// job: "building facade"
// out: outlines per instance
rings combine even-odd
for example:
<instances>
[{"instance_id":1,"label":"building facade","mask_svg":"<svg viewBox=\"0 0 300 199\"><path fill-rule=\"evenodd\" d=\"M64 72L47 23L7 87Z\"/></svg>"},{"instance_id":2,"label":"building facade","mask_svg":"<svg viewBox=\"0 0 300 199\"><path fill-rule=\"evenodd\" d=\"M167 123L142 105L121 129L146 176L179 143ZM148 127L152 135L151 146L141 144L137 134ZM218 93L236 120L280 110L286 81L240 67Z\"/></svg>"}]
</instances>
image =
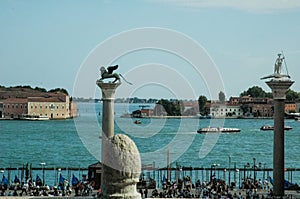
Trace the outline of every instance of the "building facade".
<instances>
[{"instance_id":1,"label":"building facade","mask_svg":"<svg viewBox=\"0 0 300 199\"><path fill-rule=\"evenodd\" d=\"M243 115L243 111L241 109L239 105L234 105L216 104L212 104L210 108L210 114L214 117L218 118L233 117L238 117Z\"/></svg>"},{"instance_id":2,"label":"building facade","mask_svg":"<svg viewBox=\"0 0 300 199\"><path fill-rule=\"evenodd\" d=\"M21 98L9 98L2 101L2 107L3 105L2 111L1 118L12 119L18 119L22 117L22 115L26 114L28 113L27 108L28 107L27 103L27 99Z\"/></svg>"},{"instance_id":3,"label":"building facade","mask_svg":"<svg viewBox=\"0 0 300 199\"><path fill-rule=\"evenodd\" d=\"M49 118L50 119L65 119L70 118L70 111L69 98L66 94L66 96L62 96L46 98L40 97L29 97L28 100L28 115L37 116L45 116Z\"/></svg>"},{"instance_id":4,"label":"building facade","mask_svg":"<svg viewBox=\"0 0 300 199\"><path fill-rule=\"evenodd\" d=\"M285 113L293 113L297 112L297 106L295 102L285 102Z\"/></svg>"},{"instance_id":5,"label":"building facade","mask_svg":"<svg viewBox=\"0 0 300 199\"><path fill-rule=\"evenodd\" d=\"M0 118L9 119L22 119L23 116L38 116L47 117L50 119L65 119L75 117L77 116L77 103L70 101L69 96L63 93L47 93L39 95L33 97L29 96L10 96L6 98L2 96L0 103Z\"/></svg>"}]
</instances>

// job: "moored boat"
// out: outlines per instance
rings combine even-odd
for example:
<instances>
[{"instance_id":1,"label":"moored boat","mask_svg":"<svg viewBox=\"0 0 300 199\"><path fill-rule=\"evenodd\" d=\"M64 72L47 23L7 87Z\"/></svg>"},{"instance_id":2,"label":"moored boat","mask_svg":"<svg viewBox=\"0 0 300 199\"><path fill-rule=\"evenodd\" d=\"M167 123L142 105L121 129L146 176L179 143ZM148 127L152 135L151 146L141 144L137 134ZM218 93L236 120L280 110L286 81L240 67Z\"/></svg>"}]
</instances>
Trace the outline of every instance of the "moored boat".
<instances>
[{"instance_id":1,"label":"moored boat","mask_svg":"<svg viewBox=\"0 0 300 199\"><path fill-rule=\"evenodd\" d=\"M263 125L260 129L260 130L265 131L270 130L274 130L274 126L268 125ZM293 128L289 126L284 126L284 130L290 130Z\"/></svg>"},{"instance_id":2,"label":"moored boat","mask_svg":"<svg viewBox=\"0 0 300 199\"><path fill-rule=\"evenodd\" d=\"M21 115L23 116L19 119L26 120L38 121L49 120L49 117L45 116L33 115Z\"/></svg>"},{"instance_id":3,"label":"moored boat","mask_svg":"<svg viewBox=\"0 0 300 199\"><path fill-rule=\"evenodd\" d=\"M204 127L206 128L201 128L197 130L197 133L203 134L204 133L235 133L240 132L240 129L236 128L231 128L215 127Z\"/></svg>"}]
</instances>

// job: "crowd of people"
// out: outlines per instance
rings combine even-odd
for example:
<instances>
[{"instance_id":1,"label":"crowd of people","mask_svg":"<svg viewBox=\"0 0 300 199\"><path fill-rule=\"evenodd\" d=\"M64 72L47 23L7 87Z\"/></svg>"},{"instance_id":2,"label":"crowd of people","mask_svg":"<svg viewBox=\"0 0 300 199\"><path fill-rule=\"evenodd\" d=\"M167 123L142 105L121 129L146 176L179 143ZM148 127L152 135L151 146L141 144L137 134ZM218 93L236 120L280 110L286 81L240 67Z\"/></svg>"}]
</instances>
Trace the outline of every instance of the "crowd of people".
<instances>
[{"instance_id":1,"label":"crowd of people","mask_svg":"<svg viewBox=\"0 0 300 199\"><path fill-rule=\"evenodd\" d=\"M163 180L161 189L157 189L156 184L152 181L147 187L145 183L140 184L138 190L142 198L147 198L151 197L156 198L227 198L239 199L246 198L244 199L261 198L272 198L271 182L267 180L262 181L261 179L255 180L251 178L242 179L241 187L236 187L235 183L227 185L225 181L221 179L217 179L215 175L210 177L210 181L206 181L202 182L198 180L194 183L189 175L182 179L178 179L172 182L166 179ZM10 184L3 174L3 177L0 186L0 196L72 196L89 196L93 191L93 182L89 182L85 175L82 175L82 180L78 180L73 173L72 181L68 182L62 175L60 175L57 186L49 186L43 183L40 177L37 175L34 181L31 177L24 182L20 182L16 175L12 184ZM101 191L97 195L101 196Z\"/></svg>"},{"instance_id":2,"label":"crowd of people","mask_svg":"<svg viewBox=\"0 0 300 199\"><path fill-rule=\"evenodd\" d=\"M227 185L225 181L217 178L213 175L210 181L206 181L202 182L198 179L194 184L189 176L187 176L183 179L179 179L173 182L171 182L168 180L163 181L162 189L153 189L150 194L147 188L143 189L139 189L142 198L152 197L155 198L228 198L239 199L246 198L244 199L261 198L272 198L272 191L270 188L270 182L266 180L262 182L260 179L255 181L251 178L243 179L242 186L237 188L234 182L229 185Z\"/></svg>"},{"instance_id":3,"label":"crowd of people","mask_svg":"<svg viewBox=\"0 0 300 199\"><path fill-rule=\"evenodd\" d=\"M67 180L60 174L59 180L57 186L50 186L42 182L41 178L37 175L35 179L29 178L24 181L26 182L21 182L16 175L13 182L9 183L8 179L3 175L2 180L0 186L0 196L45 196L87 196L91 194L93 190L93 182L89 182L86 177L86 175L82 175L82 180L78 180L78 178L73 175L71 183Z\"/></svg>"}]
</instances>

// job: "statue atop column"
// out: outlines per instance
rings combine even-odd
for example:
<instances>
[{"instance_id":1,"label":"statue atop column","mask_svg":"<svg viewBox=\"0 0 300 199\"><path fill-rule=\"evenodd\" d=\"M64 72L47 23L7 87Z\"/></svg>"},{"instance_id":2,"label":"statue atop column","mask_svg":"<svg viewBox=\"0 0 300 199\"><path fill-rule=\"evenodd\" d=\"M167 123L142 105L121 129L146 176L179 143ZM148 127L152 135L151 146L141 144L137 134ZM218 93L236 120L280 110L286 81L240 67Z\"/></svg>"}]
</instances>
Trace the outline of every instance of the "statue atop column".
<instances>
[{"instance_id":1,"label":"statue atop column","mask_svg":"<svg viewBox=\"0 0 300 199\"><path fill-rule=\"evenodd\" d=\"M273 78L275 80L281 80L283 78L288 78L289 80L290 76L288 74L287 68L284 55L282 54L284 53L279 53L277 54L278 56L275 62L274 69L274 73L265 77L261 78L262 79L266 79ZM282 64L285 63L286 69L287 74L283 74L282 71Z\"/></svg>"},{"instance_id":2,"label":"statue atop column","mask_svg":"<svg viewBox=\"0 0 300 199\"><path fill-rule=\"evenodd\" d=\"M282 64L285 58L281 55L283 54L280 54L279 52L278 57L275 62L274 73L275 74L276 74L280 75L281 73Z\"/></svg>"},{"instance_id":3,"label":"statue atop column","mask_svg":"<svg viewBox=\"0 0 300 199\"><path fill-rule=\"evenodd\" d=\"M104 66L103 65L100 69L101 75L101 79L98 81L103 81L105 79L111 78L115 78L115 80L111 83L116 83L117 81L121 82L120 79L120 78L119 74L115 73L112 72L117 69L118 69L118 65L114 65L116 66L108 66L106 70Z\"/></svg>"},{"instance_id":4,"label":"statue atop column","mask_svg":"<svg viewBox=\"0 0 300 199\"><path fill-rule=\"evenodd\" d=\"M102 198L107 199L140 199L141 195L137 191L137 185L141 171L141 161L140 154L136 145L127 135L114 133L114 99L116 88L121 85L120 77L126 82L130 84L121 74L114 73L113 71L117 69L118 65L113 66L108 66L106 70L103 66L100 68L101 74L101 79L97 80L96 83L101 89L102 93L102 129L101 136L102 134L101 153L102 168L101 183L101 187L103 195ZM115 78L112 82L107 83L103 81L104 79Z\"/></svg>"}]
</instances>

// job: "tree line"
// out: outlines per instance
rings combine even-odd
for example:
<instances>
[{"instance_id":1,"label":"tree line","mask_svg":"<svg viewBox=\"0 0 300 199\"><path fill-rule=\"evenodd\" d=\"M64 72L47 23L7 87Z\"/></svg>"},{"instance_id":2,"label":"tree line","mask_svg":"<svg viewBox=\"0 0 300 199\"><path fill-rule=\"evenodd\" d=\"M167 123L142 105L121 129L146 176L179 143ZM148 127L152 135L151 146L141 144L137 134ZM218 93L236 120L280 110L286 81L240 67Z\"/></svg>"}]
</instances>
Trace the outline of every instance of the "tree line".
<instances>
[{"instance_id":1,"label":"tree line","mask_svg":"<svg viewBox=\"0 0 300 199\"><path fill-rule=\"evenodd\" d=\"M257 86L253 86L244 91L239 95L240 97L247 96L254 98L273 98L272 92L268 92L264 91L261 87ZM207 97L203 95L200 95L198 99L199 110L200 114L205 115L207 115L208 111L205 106L207 101L208 101ZM286 101L300 101L300 92L293 91L290 88L286 94ZM219 96L219 100L222 104L223 101L224 103L226 98L224 92L220 91Z\"/></svg>"},{"instance_id":2,"label":"tree line","mask_svg":"<svg viewBox=\"0 0 300 199\"><path fill-rule=\"evenodd\" d=\"M5 89L9 91L10 90L16 89L20 89L21 91L28 90L36 91L41 92L51 92L49 93L59 92L66 93L64 94L69 95L67 90L63 88L57 88L48 90L48 91L44 88L38 87L32 88L31 86L27 85L22 85L6 87L1 85L0 86L1 89Z\"/></svg>"}]
</instances>

